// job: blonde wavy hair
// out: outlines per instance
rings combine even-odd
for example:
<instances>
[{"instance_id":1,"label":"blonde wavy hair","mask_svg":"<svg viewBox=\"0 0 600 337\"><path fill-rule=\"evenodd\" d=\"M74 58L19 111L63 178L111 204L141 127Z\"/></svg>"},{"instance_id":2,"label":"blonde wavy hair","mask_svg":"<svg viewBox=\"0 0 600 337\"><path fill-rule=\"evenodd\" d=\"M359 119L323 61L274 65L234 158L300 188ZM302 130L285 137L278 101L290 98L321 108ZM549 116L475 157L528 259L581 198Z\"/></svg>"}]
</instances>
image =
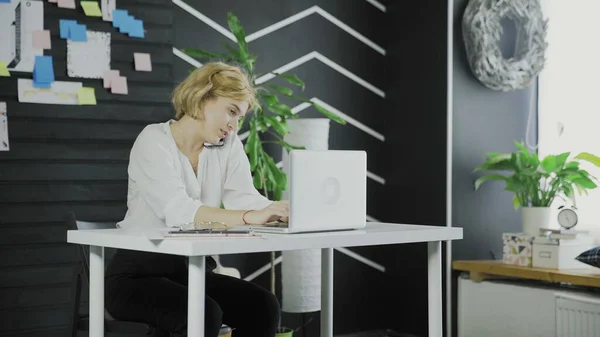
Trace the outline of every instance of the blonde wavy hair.
<instances>
[{"instance_id":1,"label":"blonde wavy hair","mask_svg":"<svg viewBox=\"0 0 600 337\"><path fill-rule=\"evenodd\" d=\"M247 101L249 104L248 112L259 106L256 96L256 91L251 84L248 74L242 68L221 62L211 62L203 65L192 72L176 87L172 93L172 101L176 114L176 119L180 119L186 115L194 119L203 120L203 105L208 100L222 97L240 101Z\"/></svg>"}]
</instances>

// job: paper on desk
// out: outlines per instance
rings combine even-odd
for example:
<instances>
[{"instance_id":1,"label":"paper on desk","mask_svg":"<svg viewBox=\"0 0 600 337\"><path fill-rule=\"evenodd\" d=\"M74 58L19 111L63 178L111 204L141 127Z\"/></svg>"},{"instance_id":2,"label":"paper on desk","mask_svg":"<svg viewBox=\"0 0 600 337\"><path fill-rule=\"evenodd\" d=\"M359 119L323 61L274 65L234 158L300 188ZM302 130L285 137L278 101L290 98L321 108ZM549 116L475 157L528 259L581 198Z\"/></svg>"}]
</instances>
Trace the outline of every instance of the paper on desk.
<instances>
[{"instance_id":1,"label":"paper on desk","mask_svg":"<svg viewBox=\"0 0 600 337\"><path fill-rule=\"evenodd\" d=\"M57 81L53 82L50 88L35 88L31 79L18 79L18 97L20 102L48 104L79 105L78 96L78 91L82 86L82 82L65 82Z\"/></svg>"},{"instance_id":2,"label":"paper on desk","mask_svg":"<svg viewBox=\"0 0 600 337\"><path fill-rule=\"evenodd\" d=\"M8 131L7 110L7 106L5 102L0 102L0 151L9 151L9 142Z\"/></svg>"},{"instance_id":3,"label":"paper on desk","mask_svg":"<svg viewBox=\"0 0 600 337\"><path fill-rule=\"evenodd\" d=\"M0 3L0 62L5 62L9 71L33 72L34 60L36 55L43 55L43 49L35 48L33 42L33 32L44 29L44 5L43 1L21 0L13 0L8 3Z\"/></svg>"},{"instance_id":4,"label":"paper on desk","mask_svg":"<svg viewBox=\"0 0 600 337\"><path fill-rule=\"evenodd\" d=\"M67 40L67 72L69 77L90 78L99 79L103 78L105 73L110 69L110 63L111 51L110 46L111 34L104 32L87 31L87 42L78 42Z\"/></svg>"}]
</instances>

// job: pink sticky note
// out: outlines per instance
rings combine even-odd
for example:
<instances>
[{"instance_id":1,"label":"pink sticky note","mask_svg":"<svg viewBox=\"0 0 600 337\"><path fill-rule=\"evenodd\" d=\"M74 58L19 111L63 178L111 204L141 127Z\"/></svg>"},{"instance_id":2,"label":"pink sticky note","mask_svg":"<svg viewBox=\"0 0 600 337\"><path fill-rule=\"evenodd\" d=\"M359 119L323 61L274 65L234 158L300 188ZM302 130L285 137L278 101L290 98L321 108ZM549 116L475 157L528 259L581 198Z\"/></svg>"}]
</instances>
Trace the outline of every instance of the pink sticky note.
<instances>
[{"instance_id":1,"label":"pink sticky note","mask_svg":"<svg viewBox=\"0 0 600 337\"><path fill-rule=\"evenodd\" d=\"M112 82L115 78L120 76L120 71L118 70L109 70L105 72L103 76L103 80L104 88L111 88L111 84Z\"/></svg>"},{"instance_id":2,"label":"pink sticky note","mask_svg":"<svg viewBox=\"0 0 600 337\"><path fill-rule=\"evenodd\" d=\"M134 53L134 57L135 69L137 71L152 71L151 59L150 54L146 53Z\"/></svg>"},{"instance_id":3,"label":"pink sticky note","mask_svg":"<svg viewBox=\"0 0 600 337\"><path fill-rule=\"evenodd\" d=\"M76 8L74 0L57 0L58 7L63 8L75 9Z\"/></svg>"},{"instance_id":4,"label":"pink sticky note","mask_svg":"<svg viewBox=\"0 0 600 337\"><path fill-rule=\"evenodd\" d=\"M37 49L51 49L51 43L50 34L49 30L38 30L33 32L33 47Z\"/></svg>"},{"instance_id":5,"label":"pink sticky note","mask_svg":"<svg viewBox=\"0 0 600 337\"><path fill-rule=\"evenodd\" d=\"M113 78L111 82L111 93L116 94L122 94L127 95L128 93L127 78L123 76L118 76L114 78Z\"/></svg>"}]
</instances>

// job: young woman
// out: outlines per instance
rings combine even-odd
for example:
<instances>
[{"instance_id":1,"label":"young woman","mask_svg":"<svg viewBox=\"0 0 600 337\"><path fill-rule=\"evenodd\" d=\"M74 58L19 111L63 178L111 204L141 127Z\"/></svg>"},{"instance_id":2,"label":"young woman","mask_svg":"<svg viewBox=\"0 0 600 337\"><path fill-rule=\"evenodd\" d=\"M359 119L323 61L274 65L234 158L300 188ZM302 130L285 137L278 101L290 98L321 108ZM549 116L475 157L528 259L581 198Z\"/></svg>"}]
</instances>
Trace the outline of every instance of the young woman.
<instances>
[{"instance_id":1,"label":"young woman","mask_svg":"<svg viewBox=\"0 0 600 337\"><path fill-rule=\"evenodd\" d=\"M121 228L157 228L193 222L221 222L227 225L250 224L263 224L276 220L287 220L290 205L286 202L273 202L265 198L254 188L248 160L236 131L241 118L257 105L255 92L241 68L214 61L197 69L174 89L172 102L176 113L176 120L149 125L139 134L131 150L129 168L128 209L124 219L117 224ZM116 319L146 323L165 331L187 335L187 268L185 257L132 251L118 250L106 271L106 309ZM206 275L205 337L217 337L222 323L233 327L235 336L271 337L275 335L280 313L278 300L268 291L252 283L208 271ZM207 258L208 270L217 267L213 259Z\"/></svg>"}]
</instances>

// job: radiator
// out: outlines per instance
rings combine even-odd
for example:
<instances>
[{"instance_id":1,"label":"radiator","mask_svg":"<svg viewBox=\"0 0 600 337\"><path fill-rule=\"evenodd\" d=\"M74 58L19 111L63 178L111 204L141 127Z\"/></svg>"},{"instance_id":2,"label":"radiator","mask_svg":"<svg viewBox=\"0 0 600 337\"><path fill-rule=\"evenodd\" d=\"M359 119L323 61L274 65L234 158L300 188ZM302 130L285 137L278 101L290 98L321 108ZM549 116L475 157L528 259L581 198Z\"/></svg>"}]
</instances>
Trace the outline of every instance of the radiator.
<instances>
[{"instance_id":1,"label":"radiator","mask_svg":"<svg viewBox=\"0 0 600 337\"><path fill-rule=\"evenodd\" d=\"M600 301L596 298L587 298L583 296L561 293L555 293L556 309L556 337L600 337Z\"/></svg>"}]
</instances>

